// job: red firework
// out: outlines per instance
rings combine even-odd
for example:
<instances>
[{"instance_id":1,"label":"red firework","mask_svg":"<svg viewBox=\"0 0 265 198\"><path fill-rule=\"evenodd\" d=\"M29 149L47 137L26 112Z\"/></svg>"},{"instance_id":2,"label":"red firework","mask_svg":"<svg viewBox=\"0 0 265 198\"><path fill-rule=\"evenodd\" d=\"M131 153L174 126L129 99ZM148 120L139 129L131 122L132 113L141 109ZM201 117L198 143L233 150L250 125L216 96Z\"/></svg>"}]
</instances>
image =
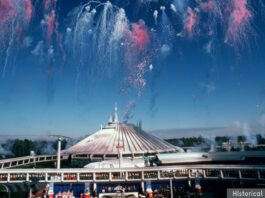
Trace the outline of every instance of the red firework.
<instances>
[{"instance_id":1,"label":"red firework","mask_svg":"<svg viewBox=\"0 0 265 198\"><path fill-rule=\"evenodd\" d=\"M0 25L2 25L11 20L12 20L15 15L15 10L12 5L10 0L0 0Z\"/></svg>"},{"instance_id":2,"label":"red firework","mask_svg":"<svg viewBox=\"0 0 265 198\"><path fill-rule=\"evenodd\" d=\"M49 11L51 9L55 9L56 8L57 0L44 0L44 7L45 11Z\"/></svg>"},{"instance_id":3,"label":"red firework","mask_svg":"<svg viewBox=\"0 0 265 198\"><path fill-rule=\"evenodd\" d=\"M184 28L187 33L188 33L189 37L191 37L193 33L194 28L197 22L197 18L196 14L192 8L188 7L187 11L187 15L186 22Z\"/></svg>"},{"instance_id":4,"label":"red firework","mask_svg":"<svg viewBox=\"0 0 265 198\"><path fill-rule=\"evenodd\" d=\"M51 4L51 0L45 0L44 2L44 6L45 10L48 10L50 8Z\"/></svg>"},{"instance_id":5,"label":"red firework","mask_svg":"<svg viewBox=\"0 0 265 198\"><path fill-rule=\"evenodd\" d=\"M200 8L204 11L211 10L215 9L216 5L215 2L214 2L211 0L207 1L209 2L201 2L200 4Z\"/></svg>"},{"instance_id":6,"label":"red firework","mask_svg":"<svg viewBox=\"0 0 265 198\"><path fill-rule=\"evenodd\" d=\"M147 46L149 42L149 34L144 24L140 23L133 23L132 26L132 30L128 30L126 31L127 35L127 43L132 47L137 50L143 51Z\"/></svg>"},{"instance_id":7,"label":"red firework","mask_svg":"<svg viewBox=\"0 0 265 198\"><path fill-rule=\"evenodd\" d=\"M25 8L26 14L25 18L27 23L29 23L29 22L31 19L33 11L33 7L31 1L32 0L25 0Z\"/></svg>"},{"instance_id":8,"label":"red firework","mask_svg":"<svg viewBox=\"0 0 265 198\"><path fill-rule=\"evenodd\" d=\"M48 23L47 36L47 40L50 41L52 35L54 30L55 20L55 15L56 17L55 12L56 11L52 10L49 17Z\"/></svg>"},{"instance_id":9,"label":"red firework","mask_svg":"<svg viewBox=\"0 0 265 198\"><path fill-rule=\"evenodd\" d=\"M247 7L247 1L245 0L235 0L237 1L233 1L233 9L230 16L229 26L227 31L225 39L225 43L228 43L233 44L239 41L240 40L240 36L244 36L245 31L247 30L247 25L248 25L251 18L252 18L252 14L250 10Z\"/></svg>"}]
</instances>

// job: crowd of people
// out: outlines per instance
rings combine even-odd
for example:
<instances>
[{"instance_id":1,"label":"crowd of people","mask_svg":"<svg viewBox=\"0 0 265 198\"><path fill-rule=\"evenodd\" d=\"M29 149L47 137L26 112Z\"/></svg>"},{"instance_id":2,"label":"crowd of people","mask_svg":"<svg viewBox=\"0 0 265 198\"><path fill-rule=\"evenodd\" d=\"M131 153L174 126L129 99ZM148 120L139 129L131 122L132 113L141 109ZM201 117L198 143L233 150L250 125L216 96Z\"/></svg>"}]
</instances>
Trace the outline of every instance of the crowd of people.
<instances>
[{"instance_id":1,"label":"crowd of people","mask_svg":"<svg viewBox=\"0 0 265 198\"><path fill-rule=\"evenodd\" d=\"M30 192L28 197L31 198L49 198L48 191L45 189L41 189L35 192ZM56 198L75 198L74 193L73 195L73 191L74 190L70 189L67 191L60 191L56 194L53 196Z\"/></svg>"},{"instance_id":2,"label":"crowd of people","mask_svg":"<svg viewBox=\"0 0 265 198\"><path fill-rule=\"evenodd\" d=\"M182 187L173 187L173 197L176 198L196 198L201 196L201 194L192 189L188 190ZM170 187L159 187L159 188L154 190L153 193L153 198L166 198L171 197Z\"/></svg>"},{"instance_id":3,"label":"crowd of people","mask_svg":"<svg viewBox=\"0 0 265 198\"><path fill-rule=\"evenodd\" d=\"M100 192L103 193L118 193L122 194L128 192L138 192L144 196L142 197L150 197L150 193L144 192L139 192L139 190L136 185L120 185L120 184L116 186L101 186L101 188ZM183 187L173 187L172 191L173 191L174 198L180 198L178 197L185 198L196 198L201 196L201 192L200 194L195 188L193 189L189 189L189 190ZM152 192L152 198L166 198L171 197L170 187L169 186L165 187L159 186ZM75 198L74 193L72 189L68 189L67 191L60 191L54 195L54 198ZM42 189L35 192L30 195L29 194L29 198L47 198L49 197L46 190ZM91 196L93 197L97 197L96 192L92 191Z\"/></svg>"},{"instance_id":4,"label":"crowd of people","mask_svg":"<svg viewBox=\"0 0 265 198\"><path fill-rule=\"evenodd\" d=\"M112 186L103 186L101 192L104 193L114 193L118 192L122 193L127 192L134 192L138 191L135 185L129 185L121 186L123 185L118 185L114 187Z\"/></svg>"},{"instance_id":5,"label":"crowd of people","mask_svg":"<svg viewBox=\"0 0 265 198\"><path fill-rule=\"evenodd\" d=\"M73 190L69 189L68 191L62 191L64 192L59 191L55 196L55 198L75 198L73 194Z\"/></svg>"}]
</instances>

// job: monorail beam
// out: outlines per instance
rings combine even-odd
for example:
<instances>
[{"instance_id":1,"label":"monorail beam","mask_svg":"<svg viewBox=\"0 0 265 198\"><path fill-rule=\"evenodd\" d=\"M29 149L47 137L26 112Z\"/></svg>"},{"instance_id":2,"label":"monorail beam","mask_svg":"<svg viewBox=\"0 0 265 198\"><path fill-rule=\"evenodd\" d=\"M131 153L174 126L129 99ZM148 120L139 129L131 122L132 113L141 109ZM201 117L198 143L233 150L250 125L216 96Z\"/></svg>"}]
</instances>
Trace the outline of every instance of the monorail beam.
<instances>
[{"instance_id":1,"label":"monorail beam","mask_svg":"<svg viewBox=\"0 0 265 198\"><path fill-rule=\"evenodd\" d=\"M124 169L103 169L88 169L84 168L80 169L59 169L61 170L53 169L0 169L0 183L21 183L27 181L31 181L33 177L40 182L61 182L65 183L74 182L104 182L117 181L121 182L130 181L168 181L169 179L178 180L194 180L198 178L205 180L231 180L260 181L265 182L264 174L260 174L265 172L265 166L260 166L258 167L245 165L229 167L213 165L187 166L178 167L180 166L156 167L136 168ZM208 172L210 176L205 173Z\"/></svg>"}]
</instances>

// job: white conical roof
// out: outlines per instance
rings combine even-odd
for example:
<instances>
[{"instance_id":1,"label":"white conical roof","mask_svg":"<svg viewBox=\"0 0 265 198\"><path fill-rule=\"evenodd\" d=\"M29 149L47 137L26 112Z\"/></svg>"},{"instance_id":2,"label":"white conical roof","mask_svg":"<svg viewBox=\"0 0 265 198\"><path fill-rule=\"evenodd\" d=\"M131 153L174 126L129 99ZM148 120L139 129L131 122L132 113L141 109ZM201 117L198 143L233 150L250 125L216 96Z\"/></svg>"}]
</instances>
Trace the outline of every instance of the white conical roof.
<instances>
[{"instance_id":1,"label":"white conical roof","mask_svg":"<svg viewBox=\"0 0 265 198\"><path fill-rule=\"evenodd\" d=\"M128 155L141 154L150 154L166 152L183 151L181 148L172 145L156 137L145 132L138 127L132 125L116 123L112 123L97 132L91 135L79 142L73 146L63 151L63 153L68 154L86 154L91 156L96 155L108 155L119 154L118 147L122 150L123 155L130 154Z\"/></svg>"},{"instance_id":2,"label":"white conical roof","mask_svg":"<svg viewBox=\"0 0 265 198\"><path fill-rule=\"evenodd\" d=\"M118 109L116 103L115 110L114 121L112 117L108 123L107 127L102 127L99 131L87 137L73 146L67 149L62 151L63 154L88 155L92 158L96 155L106 157L109 155L117 155L121 151L123 155L133 156L136 154L152 154L166 152L173 152L178 151L182 152L183 149L172 145L152 135L145 132L139 127L133 125L129 125L124 123L119 123L118 116Z\"/></svg>"}]
</instances>

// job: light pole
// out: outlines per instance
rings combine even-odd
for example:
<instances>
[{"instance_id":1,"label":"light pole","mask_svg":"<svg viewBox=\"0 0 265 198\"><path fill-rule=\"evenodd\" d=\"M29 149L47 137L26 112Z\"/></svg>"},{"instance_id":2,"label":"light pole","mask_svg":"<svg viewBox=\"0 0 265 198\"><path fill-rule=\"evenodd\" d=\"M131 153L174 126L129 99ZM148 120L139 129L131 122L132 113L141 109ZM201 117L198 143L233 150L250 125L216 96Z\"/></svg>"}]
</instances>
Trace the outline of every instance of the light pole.
<instances>
[{"instance_id":1,"label":"light pole","mask_svg":"<svg viewBox=\"0 0 265 198\"><path fill-rule=\"evenodd\" d=\"M125 146L121 146L117 145L116 148L118 149L119 153L119 168L121 168L122 164L122 150L124 147Z\"/></svg>"},{"instance_id":2,"label":"light pole","mask_svg":"<svg viewBox=\"0 0 265 198\"><path fill-rule=\"evenodd\" d=\"M61 165L61 145L62 137L59 137L58 139L57 154L57 169L60 169Z\"/></svg>"},{"instance_id":3,"label":"light pole","mask_svg":"<svg viewBox=\"0 0 265 198\"><path fill-rule=\"evenodd\" d=\"M60 169L61 167L61 141L67 139L71 139L70 137L59 135L48 135L51 137L56 137L58 138L57 151L57 169Z\"/></svg>"},{"instance_id":4,"label":"light pole","mask_svg":"<svg viewBox=\"0 0 265 198\"><path fill-rule=\"evenodd\" d=\"M175 197L173 195L173 186L172 177L170 177L170 190L171 198Z\"/></svg>"}]
</instances>

